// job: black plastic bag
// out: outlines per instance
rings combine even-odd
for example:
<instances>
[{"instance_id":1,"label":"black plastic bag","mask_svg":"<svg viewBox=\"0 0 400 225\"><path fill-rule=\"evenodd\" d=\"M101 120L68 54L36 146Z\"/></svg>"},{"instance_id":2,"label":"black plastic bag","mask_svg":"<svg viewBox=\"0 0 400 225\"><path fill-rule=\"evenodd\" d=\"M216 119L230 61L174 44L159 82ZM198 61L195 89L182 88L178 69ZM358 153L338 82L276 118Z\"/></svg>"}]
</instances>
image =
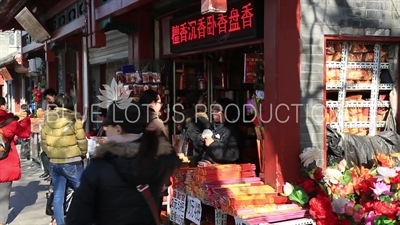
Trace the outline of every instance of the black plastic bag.
<instances>
[{"instance_id":1,"label":"black plastic bag","mask_svg":"<svg viewBox=\"0 0 400 225\"><path fill-rule=\"evenodd\" d=\"M328 166L338 162L343 159L350 163L354 163L354 165L360 166L364 166L368 168L372 167L374 163L374 158L377 153L380 153L389 155L395 153L400 152L400 135L392 131L385 131L378 134L374 136L361 136L349 134L340 135L339 133L328 127L327 132L328 158Z\"/></svg>"},{"instance_id":2,"label":"black plastic bag","mask_svg":"<svg viewBox=\"0 0 400 225\"><path fill-rule=\"evenodd\" d=\"M339 163L343 158L344 160L344 151L341 145L342 138L340 134L328 126L327 129L327 157L328 165L331 165Z\"/></svg>"}]
</instances>

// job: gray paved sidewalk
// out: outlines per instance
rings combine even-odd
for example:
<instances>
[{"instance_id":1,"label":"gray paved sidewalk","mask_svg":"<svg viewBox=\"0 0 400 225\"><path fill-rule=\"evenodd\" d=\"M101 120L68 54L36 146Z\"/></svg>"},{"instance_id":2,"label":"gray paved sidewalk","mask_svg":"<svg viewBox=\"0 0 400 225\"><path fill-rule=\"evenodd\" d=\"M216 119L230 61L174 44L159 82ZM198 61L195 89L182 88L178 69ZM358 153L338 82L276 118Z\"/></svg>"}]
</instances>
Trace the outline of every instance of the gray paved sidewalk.
<instances>
[{"instance_id":1,"label":"gray paved sidewalk","mask_svg":"<svg viewBox=\"0 0 400 225\"><path fill-rule=\"evenodd\" d=\"M11 198L9 218L8 220L11 225L48 225L52 219L50 217L45 215L46 196L45 195L46 191L48 190L49 182L39 179L39 177L43 172L37 163L25 160L22 160L22 178L20 181L14 182L11 194Z\"/></svg>"}]
</instances>

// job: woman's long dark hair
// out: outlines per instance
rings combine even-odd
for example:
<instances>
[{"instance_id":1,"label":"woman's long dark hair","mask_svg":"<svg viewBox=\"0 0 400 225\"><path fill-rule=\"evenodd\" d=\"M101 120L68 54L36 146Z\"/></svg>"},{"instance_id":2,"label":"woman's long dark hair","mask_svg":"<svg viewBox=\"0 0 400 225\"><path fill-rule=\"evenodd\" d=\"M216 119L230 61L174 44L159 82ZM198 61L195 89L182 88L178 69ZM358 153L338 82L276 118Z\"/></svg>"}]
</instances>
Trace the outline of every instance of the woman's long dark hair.
<instances>
[{"instance_id":1,"label":"woman's long dark hair","mask_svg":"<svg viewBox=\"0 0 400 225\"><path fill-rule=\"evenodd\" d=\"M141 139L141 143L139 148L138 157L138 162L139 168L145 169L149 164L150 166L150 162L155 159L159 146L159 136L160 134L156 131L148 131L146 130L143 134Z\"/></svg>"},{"instance_id":2,"label":"woman's long dark hair","mask_svg":"<svg viewBox=\"0 0 400 225\"><path fill-rule=\"evenodd\" d=\"M156 91L149 89L145 91L141 94L139 101L140 104L144 105L149 104L153 102L157 102L159 99L159 95Z\"/></svg>"}]
</instances>

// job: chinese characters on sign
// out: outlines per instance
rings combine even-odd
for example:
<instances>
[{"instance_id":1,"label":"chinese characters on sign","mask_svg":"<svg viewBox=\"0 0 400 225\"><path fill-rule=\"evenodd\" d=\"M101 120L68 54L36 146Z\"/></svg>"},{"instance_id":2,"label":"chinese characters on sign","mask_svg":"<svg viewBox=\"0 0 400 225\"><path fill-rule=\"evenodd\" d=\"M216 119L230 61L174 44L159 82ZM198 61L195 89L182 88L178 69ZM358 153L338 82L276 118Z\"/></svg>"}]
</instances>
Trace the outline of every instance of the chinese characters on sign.
<instances>
[{"instance_id":1,"label":"chinese characters on sign","mask_svg":"<svg viewBox=\"0 0 400 225\"><path fill-rule=\"evenodd\" d=\"M184 225L185 212L186 204L186 194L183 193L178 191L174 190L173 194L171 210L172 211L170 220L175 223L179 225Z\"/></svg>"},{"instance_id":2,"label":"chinese characters on sign","mask_svg":"<svg viewBox=\"0 0 400 225\"><path fill-rule=\"evenodd\" d=\"M216 43L221 40L230 39L236 39L245 37L255 35L255 30L256 12L254 3L252 0L248 0L243 2L230 4L226 13L203 15L199 15L187 17L184 19L175 19L171 20L170 28L171 34L171 49L172 51L178 47L193 47L193 45L198 45Z\"/></svg>"},{"instance_id":3,"label":"chinese characters on sign","mask_svg":"<svg viewBox=\"0 0 400 225\"><path fill-rule=\"evenodd\" d=\"M187 196L187 205L186 218L196 224L196 225L200 225L201 220L202 210L201 202L199 199L189 196Z\"/></svg>"},{"instance_id":4,"label":"chinese characters on sign","mask_svg":"<svg viewBox=\"0 0 400 225\"><path fill-rule=\"evenodd\" d=\"M257 77L256 70L257 72L257 64L263 62L263 57L262 55L250 54L245 54L244 57L245 60L244 65L245 65L244 70L244 83L253 83L256 81Z\"/></svg>"}]
</instances>

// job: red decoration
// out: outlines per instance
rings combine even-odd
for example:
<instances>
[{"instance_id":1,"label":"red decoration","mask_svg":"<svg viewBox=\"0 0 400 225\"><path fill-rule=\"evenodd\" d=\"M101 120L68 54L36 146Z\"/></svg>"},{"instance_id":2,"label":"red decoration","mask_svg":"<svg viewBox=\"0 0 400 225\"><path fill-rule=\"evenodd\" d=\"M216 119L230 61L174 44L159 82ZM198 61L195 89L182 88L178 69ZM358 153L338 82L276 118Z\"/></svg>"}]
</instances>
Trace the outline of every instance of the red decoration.
<instances>
[{"instance_id":1,"label":"red decoration","mask_svg":"<svg viewBox=\"0 0 400 225\"><path fill-rule=\"evenodd\" d=\"M183 42L187 42L187 35L188 33L187 28L187 24L185 21L184 23L180 25L180 41Z\"/></svg>"},{"instance_id":2,"label":"red decoration","mask_svg":"<svg viewBox=\"0 0 400 225\"><path fill-rule=\"evenodd\" d=\"M249 3L242 7L242 17L241 15L242 23L242 28L245 29L247 27L253 27L252 19L253 19L254 14L252 13L253 9L251 6L251 3Z\"/></svg>"},{"instance_id":3,"label":"red decoration","mask_svg":"<svg viewBox=\"0 0 400 225\"><path fill-rule=\"evenodd\" d=\"M189 27L188 40L192 40L197 39L197 31L196 29L197 21L195 20L196 21L192 21L188 22Z\"/></svg>"},{"instance_id":4,"label":"red decoration","mask_svg":"<svg viewBox=\"0 0 400 225\"><path fill-rule=\"evenodd\" d=\"M207 17L207 35L212 35L213 37L215 33L215 29L217 25L215 21L215 15L212 15Z\"/></svg>"},{"instance_id":5,"label":"red decoration","mask_svg":"<svg viewBox=\"0 0 400 225\"><path fill-rule=\"evenodd\" d=\"M205 38L206 34L206 29L207 27L205 25L205 20L204 22L205 18L203 17L198 20L198 25L197 29L198 33L198 38Z\"/></svg>"},{"instance_id":6,"label":"red decoration","mask_svg":"<svg viewBox=\"0 0 400 225\"><path fill-rule=\"evenodd\" d=\"M229 21L230 25L229 30L229 32L233 32L238 31L241 29L239 23L239 17L240 17L239 13L237 9L233 8L230 12Z\"/></svg>"}]
</instances>

